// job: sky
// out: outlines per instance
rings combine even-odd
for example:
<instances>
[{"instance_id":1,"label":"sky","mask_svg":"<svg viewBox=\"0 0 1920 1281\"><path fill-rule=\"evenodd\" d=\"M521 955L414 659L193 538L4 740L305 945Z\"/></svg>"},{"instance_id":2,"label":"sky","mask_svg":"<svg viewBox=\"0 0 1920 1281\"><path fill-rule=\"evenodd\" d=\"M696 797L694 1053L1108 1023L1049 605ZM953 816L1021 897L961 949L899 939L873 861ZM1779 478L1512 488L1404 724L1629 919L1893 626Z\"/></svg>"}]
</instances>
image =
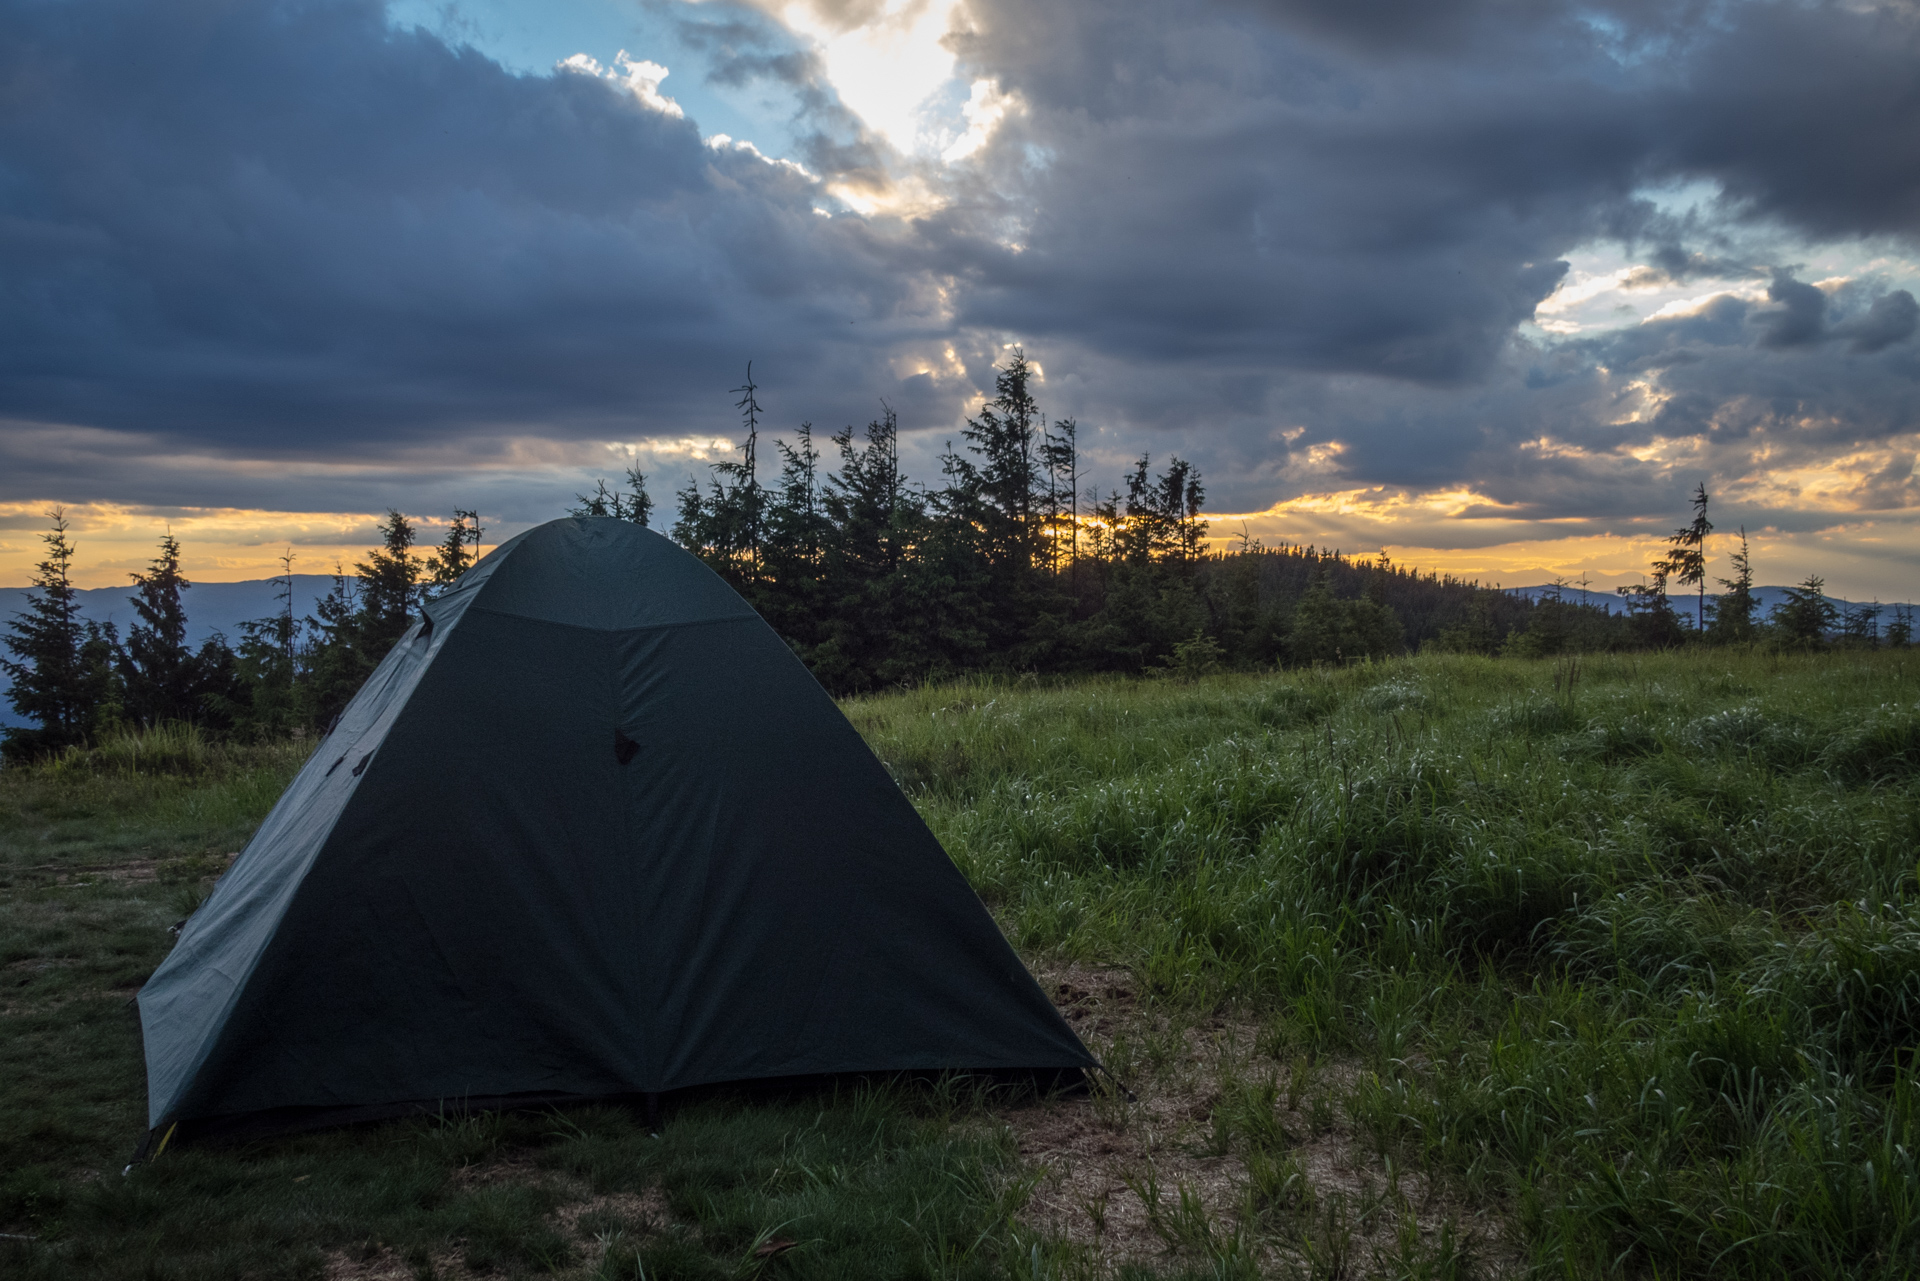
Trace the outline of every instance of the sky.
<instances>
[{"instance_id":1,"label":"sky","mask_svg":"<svg viewBox=\"0 0 1920 1281\"><path fill-rule=\"evenodd\" d=\"M1913 3L1482 0L474 0L0 0L0 586L27 582L53 505L67 509L82 586L124 582L170 528L203 581L267 577L290 547L303 573L360 558L388 508L418 519L429 542L455 508L480 510L489 543L564 512L575 494L637 461L661 505L740 439L730 391L751 367L772 436L808 420L823 434L897 410L909 472L926 482L1016 346L1037 364L1042 411L1080 423L1088 474L1109 488L1142 452L1199 466L1216 537L1314 543L1494 582L1634 583L1703 483L1721 536L1745 527L1761 582L1820 575L1851 599L1920 597L1920 8Z\"/></svg>"}]
</instances>

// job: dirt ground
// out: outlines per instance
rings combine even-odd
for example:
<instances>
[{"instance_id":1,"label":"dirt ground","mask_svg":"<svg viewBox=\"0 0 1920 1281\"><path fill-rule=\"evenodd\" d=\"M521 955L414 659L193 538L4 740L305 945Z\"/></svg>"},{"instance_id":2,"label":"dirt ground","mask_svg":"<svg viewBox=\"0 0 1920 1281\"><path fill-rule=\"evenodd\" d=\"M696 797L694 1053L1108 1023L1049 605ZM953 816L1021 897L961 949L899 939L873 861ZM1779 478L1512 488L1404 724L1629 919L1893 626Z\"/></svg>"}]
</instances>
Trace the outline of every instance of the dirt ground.
<instances>
[{"instance_id":1,"label":"dirt ground","mask_svg":"<svg viewBox=\"0 0 1920 1281\"><path fill-rule=\"evenodd\" d=\"M1261 1050L1261 1027L1253 1021L1219 1016L1181 1024L1153 1011L1126 970L1057 965L1036 969L1036 977L1096 1055L1125 1038L1158 1040L1162 1053L1130 1079L1084 1095L1005 1110L1001 1118L1017 1137L1022 1158L1045 1170L1024 1215L1031 1228L1081 1246L1094 1275L1110 1275L1126 1262L1163 1266L1189 1255L1194 1262L1240 1250L1267 1272L1362 1276L1392 1268L1393 1260L1440 1250L1445 1233L1482 1274L1500 1275L1512 1269L1498 1216L1467 1206L1360 1143L1340 1103L1363 1069L1356 1062L1292 1055L1286 1063ZM1235 1135L1269 1093L1272 1116L1262 1133L1284 1150L1277 1160L1293 1183L1277 1200L1250 1176L1246 1141Z\"/></svg>"},{"instance_id":2,"label":"dirt ground","mask_svg":"<svg viewBox=\"0 0 1920 1281\"><path fill-rule=\"evenodd\" d=\"M1445 1256L1446 1241L1476 1275L1499 1276L1514 1269L1497 1215L1470 1207L1366 1147L1348 1122L1341 1102L1364 1068L1339 1058L1276 1057L1255 1021L1224 1016L1177 1022L1143 998L1126 970L1055 963L1035 970L1037 979L1092 1050L1106 1060L1115 1047L1131 1043L1138 1064L1128 1078L1084 1094L1009 1105L992 1111L992 1120L1008 1127L1035 1187L1019 1218L1040 1237L1072 1243L1078 1277L1106 1279L1130 1262L1163 1269L1237 1257L1263 1275L1352 1277L1405 1272L1408 1261ZM458 1177L475 1182L560 1180L563 1203L553 1219L584 1261L576 1275L590 1275L613 1240L596 1226L619 1221L633 1237L669 1228L673 1219L661 1192L600 1196L527 1162L500 1161L471 1167ZM451 1281L474 1277L456 1249L428 1261L372 1245L327 1256L326 1281L402 1281L427 1273ZM1249 1126L1266 1138L1267 1185L1250 1170Z\"/></svg>"}]
</instances>

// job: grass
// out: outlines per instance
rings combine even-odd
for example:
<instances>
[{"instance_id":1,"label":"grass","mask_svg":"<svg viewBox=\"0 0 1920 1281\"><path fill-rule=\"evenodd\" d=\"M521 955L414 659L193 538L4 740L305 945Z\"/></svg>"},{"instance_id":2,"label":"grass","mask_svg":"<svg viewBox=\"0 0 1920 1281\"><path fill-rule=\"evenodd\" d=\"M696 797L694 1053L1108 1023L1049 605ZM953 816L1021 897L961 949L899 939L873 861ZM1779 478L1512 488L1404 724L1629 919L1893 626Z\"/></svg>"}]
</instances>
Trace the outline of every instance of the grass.
<instances>
[{"instance_id":1,"label":"grass","mask_svg":"<svg viewBox=\"0 0 1920 1281\"><path fill-rule=\"evenodd\" d=\"M169 934L299 764L300 750L124 745L0 778L0 1233L0 1272L28 1277L617 1276L1227 1277L1264 1275L1905 1276L1920 1272L1920 886L1920 666L1903 653L1791 657L1710 652L1532 662L1426 658L1335 670L1146 682L970 682L848 702L847 709L1071 1017L1133 1093L1023 1109L968 1088L873 1087L802 1099L705 1098L679 1107L659 1140L618 1109L409 1122L170 1155L121 1179L144 1102L131 993L167 950Z\"/></svg>"},{"instance_id":2,"label":"grass","mask_svg":"<svg viewBox=\"0 0 1920 1281\"><path fill-rule=\"evenodd\" d=\"M1225 678L1187 685L932 689L850 708L1023 950L1125 967L1173 1008L1244 1011L1264 1021L1269 1046L1345 1056L1361 1068L1341 1102L1363 1142L1506 1216L1521 1264L1582 1275L1906 1276L1920 1270L1920 1106L1912 1059L1920 1041L1920 795L1920 667L1903 654L1800 659L1709 653L1532 663L1427 659L1261 680ZM1128 1046L1108 1053L1124 1076Z\"/></svg>"}]
</instances>

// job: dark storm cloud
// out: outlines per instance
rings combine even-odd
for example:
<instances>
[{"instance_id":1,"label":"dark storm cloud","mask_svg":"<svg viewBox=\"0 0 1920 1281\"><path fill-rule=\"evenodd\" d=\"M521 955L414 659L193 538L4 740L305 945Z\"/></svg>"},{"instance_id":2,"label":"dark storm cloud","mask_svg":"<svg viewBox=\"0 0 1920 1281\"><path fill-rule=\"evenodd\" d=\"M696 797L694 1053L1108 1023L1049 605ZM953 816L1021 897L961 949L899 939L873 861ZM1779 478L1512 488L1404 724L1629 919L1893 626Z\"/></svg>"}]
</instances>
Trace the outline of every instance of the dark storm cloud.
<instances>
[{"instance_id":1,"label":"dark storm cloud","mask_svg":"<svg viewBox=\"0 0 1920 1281\"><path fill-rule=\"evenodd\" d=\"M1082 416L1101 459L1177 449L1207 468L1216 501L1246 508L1313 486L1466 484L1595 513L1648 501L1647 471L1607 453L1656 431L1750 432L1801 419L1836 423L1825 440L1886 438L1912 409L1917 306L1893 281L1817 287L1770 244L1880 236L1910 247L1920 223L1920 25L1911 6L1382 0L1234 0L1172 6L1141 0L971 0L968 32L952 39L964 78L987 77L1020 102L991 146L951 171L893 156L834 99L817 59L742 10L695 9L679 30L717 84L780 86L799 110L800 158L823 175L880 190L891 173L918 175L948 203L918 219L819 217L820 187L792 170L704 144L694 123L651 110L613 83L585 76L520 77L423 33L391 31L370 0L0 3L0 417L144 432L256 457L522 434L601 439L727 428L720 395L750 355L790 420L863 421L885 394L928 439L951 431L969 388L988 387L1002 341L1022 340L1047 368L1046 407ZM1569 252L1611 238L1641 255L1631 288L1711 279L1769 281L1766 302L1730 296L1598 339L1521 342L1515 333L1566 276ZM1725 198L1684 214L1646 192L1689 182L1717 183ZM967 377L899 372L951 343ZM1662 384L1658 410L1623 412L1633 377ZM876 0L839 0L820 9L842 24L873 16ZM1528 445L1546 433L1572 444L1558 453Z\"/></svg>"},{"instance_id":2,"label":"dark storm cloud","mask_svg":"<svg viewBox=\"0 0 1920 1281\"><path fill-rule=\"evenodd\" d=\"M1909 339L1920 325L1920 306L1909 291L1899 290L1875 299L1865 313L1835 328L1835 335L1848 338L1853 351L1864 353L1876 352Z\"/></svg>"},{"instance_id":3,"label":"dark storm cloud","mask_svg":"<svg viewBox=\"0 0 1920 1281\"><path fill-rule=\"evenodd\" d=\"M982 0L983 23L963 47L969 61L1021 92L1033 112L1009 144L1003 184L1019 192L1020 253L973 245L970 319L1173 358L1254 358L1280 365L1396 375L1441 382L1480 377L1560 276L1559 256L1592 237L1657 235L1662 218L1638 193L1647 183L1709 176L1727 183L1730 215L1767 216L1824 236L1915 230L1920 167L1910 140L1920 134L1920 38L1914 19L1828 7L1714 6L1695 28L1675 6L1435 5L1417 3L1228 5L1211 10L1084 3L1035 7ZM1657 244L1658 264L1679 280L1716 264L1707 254Z\"/></svg>"},{"instance_id":4,"label":"dark storm cloud","mask_svg":"<svg viewBox=\"0 0 1920 1281\"><path fill-rule=\"evenodd\" d=\"M1829 415L1874 440L1894 430L1912 399L1912 361L1857 368L1859 356L1909 351L1911 294L1881 285L1875 298L1837 297L1767 264L1778 241L1894 235L1911 247L1920 225L1920 91L1920 26L1910 5L1878 13L1835 5L1231 3L1211 8L976 0L977 29L958 45L967 64L1021 94L1029 110L1002 138L993 183L938 224L955 270L966 282L964 320L1023 337L1085 374L1075 407L1091 418L1132 418L1139 438L1210 463L1222 503L1244 509L1301 490L1353 484L1482 484L1515 496L1544 476L1531 492L1547 504L1628 511L1649 500L1650 465L1516 448L1546 434L1612 450L1674 424L1622 414L1620 379L1636 371L1679 387L1668 409L1704 421L1757 385L1798 414ZM1684 318L1628 328L1608 340L1516 346L1516 328L1561 280L1568 251L1609 238L1645 255L1628 288L1711 279L1773 279L1767 305L1723 296ZM1685 214L1647 198L1647 189L1701 181L1722 184L1723 197ZM1320 472L1303 466L1310 449L1345 446Z\"/></svg>"},{"instance_id":5,"label":"dark storm cloud","mask_svg":"<svg viewBox=\"0 0 1920 1281\"><path fill-rule=\"evenodd\" d=\"M13 4L0 47L0 194L7 216L0 238L0 413L171 432L269 450L298 449L323 427L327 446L480 425L673 431L694 387L723 388L750 354L770 365L832 363L856 379L872 357L844 349L848 320L898 319L914 288L857 222L817 217L812 183L744 153L705 147L693 123L649 109L619 87L589 76L517 77L470 50L451 50L426 33L389 31L376 3L151 4Z\"/></svg>"},{"instance_id":6,"label":"dark storm cloud","mask_svg":"<svg viewBox=\"0 0 1920 1281\"><path fill-rule=\"evenodd\" d=\"M1828 302L1826 294L1815 286L1795 280L1786 271L1777 271L1768 289L1768 298L1779 306L1762 314L1764 329L1760 342L1767 347L1792 347L1812 344L1825 338L1825 318Z\"/></svg>"},{"instance_id":7,"label":"dark storm cloud","mask_svg":"<svg viewBox=\"0 0 1920 1281\"><path fill-rule=\"evenodd\" d=\"M1794 279L1789 271L1777 270L1767 294L1777 307L1759 313L1756 318L1764 327L1759 343L1767 347L1791 347L1808 346L1836 339L1848 339L1853 352L1873 353L1911 337L1920 321L1920 308L1909 291L1897 290L1875 298L1864 312L1832 326L1827 324L1831 300L1823 289Z\"/></svg>"}]
</instances>

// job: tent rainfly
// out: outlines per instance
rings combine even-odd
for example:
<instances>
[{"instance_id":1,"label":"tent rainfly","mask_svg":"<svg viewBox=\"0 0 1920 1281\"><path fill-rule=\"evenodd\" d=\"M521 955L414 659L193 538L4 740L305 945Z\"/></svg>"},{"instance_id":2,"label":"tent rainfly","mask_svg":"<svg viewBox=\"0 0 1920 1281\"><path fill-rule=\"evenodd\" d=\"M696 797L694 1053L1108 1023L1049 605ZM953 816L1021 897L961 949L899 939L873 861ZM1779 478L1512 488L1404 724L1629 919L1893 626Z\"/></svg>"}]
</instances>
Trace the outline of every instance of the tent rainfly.
<instances>
[{"instance_id":1,"label":"tent rainfly","mask_svg":"<svg viewBox=\"0 0 1920 1281\"><path fill-rule=\"evenodd\" d=\"M1022 965L979 900L871 751L786 645L718 575L658 534L613 518L568 518L505 542L436 601L371 676L138 995L148 1072L150 1136L294 1127L440 1107L651 1094L705 1084L838 1073L942 1069L1076 1071L1095 1062Z\"/></svg>"}]
</instances>

